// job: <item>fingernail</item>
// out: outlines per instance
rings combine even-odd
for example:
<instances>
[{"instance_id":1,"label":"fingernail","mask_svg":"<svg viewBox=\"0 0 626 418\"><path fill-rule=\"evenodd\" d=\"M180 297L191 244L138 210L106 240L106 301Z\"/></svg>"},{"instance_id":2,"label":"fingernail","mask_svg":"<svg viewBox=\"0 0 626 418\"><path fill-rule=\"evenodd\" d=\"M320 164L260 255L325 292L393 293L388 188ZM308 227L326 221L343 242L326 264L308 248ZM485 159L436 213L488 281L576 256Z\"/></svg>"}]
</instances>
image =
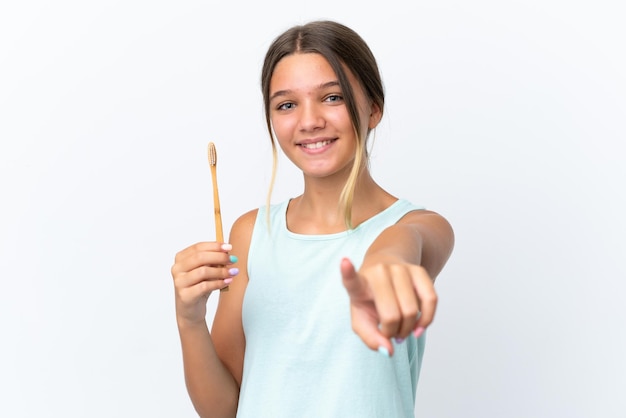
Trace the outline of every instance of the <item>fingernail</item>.
<instances>
[{"instance_id":1,"label":"fingernail","mask_svg":"<svg viewBox=\"0 0 626 418\"><path fill-rule=\"evenodd\" d=\"M239 273L239 269L237 268L230 268L228 271L229 275L234 276L238 274Z\"/></svg>"},{"instance_id":2,"label":"fingernail","mask_svg":"<svg viewBox=\"0 0 626 418\"><path fill-rule=\"evenodd\" d=\"M232 250L232 245L227 243L225 243L221 245L221 249L225 251L229 251Z\"/></svg>"},{"instance_id":3,"label":"fingernail","mask_svg":"<svg viewBox=\"0 0 626 418\"><path fill-rule=\"evenodd\" d=\"M423 327L418 327L414 330L413 335L417 338L418 338L422 335L425 330L425 328Z\"/></svg>"},{"instance_id":4,"label":"fingernail","mask_svg":"<svg viewBox=\"0 0 626 418\"><path fill-rule=\"evenodd\" d=\"M238 261L238 257L233 255L229 255L231 256L229 258L231 263L236 263Z\"/></svg>"},{"instance_id":5,"label":"fingernail","mask_svg":"<svg viewBox=\"0 0 626 418\"><path fill-rule=\"evenodd\" d=\"M404 342L405 338L394 338L394 339L397 344L402 344L400 343Z\"/></svg>"},{"instance_id":6,"label":"fingernail","mask_svg":"<svg viewBox=\"0 0 626 418\"><path fill-rule=\"evenodd\" d=\"M224 284L230 284L233 280L233 278L226 278L228 279L224 279Z\"/></svg>"},{"instance_id":7,"label":"fingernail","mask_svg":"<svg viewBox=\"0 0 626 418\"><path fill-rule=\"evenodd\" d=\"M386 357L390 357L390 354L387 348L383 346L381 346L378 348L378 352Z\"/></svg>"}]
</instances>

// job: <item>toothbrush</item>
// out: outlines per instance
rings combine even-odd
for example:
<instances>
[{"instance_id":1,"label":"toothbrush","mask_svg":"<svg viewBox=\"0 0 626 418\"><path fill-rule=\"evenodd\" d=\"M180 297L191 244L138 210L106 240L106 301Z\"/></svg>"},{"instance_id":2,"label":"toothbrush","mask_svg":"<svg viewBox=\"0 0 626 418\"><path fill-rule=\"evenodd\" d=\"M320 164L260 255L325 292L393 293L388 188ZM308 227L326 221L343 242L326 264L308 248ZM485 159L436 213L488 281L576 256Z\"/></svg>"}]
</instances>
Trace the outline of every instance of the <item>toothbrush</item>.
<instances>
[{"instance_id":1,"label":"toothbrush","mask_svg":"<svg viewBox=\"0 0 626 418\"><path fill-rule=\"evenodd\" d=\"M217 180L217 154L215 146L213 142L210 142L208 146L208 159L212 177L213 194L214 212L216 235L216 241L220 243L224 242L222 222ZM226 286L219 291L226 291L230 288Z\"/></svg>"}]
</instances>

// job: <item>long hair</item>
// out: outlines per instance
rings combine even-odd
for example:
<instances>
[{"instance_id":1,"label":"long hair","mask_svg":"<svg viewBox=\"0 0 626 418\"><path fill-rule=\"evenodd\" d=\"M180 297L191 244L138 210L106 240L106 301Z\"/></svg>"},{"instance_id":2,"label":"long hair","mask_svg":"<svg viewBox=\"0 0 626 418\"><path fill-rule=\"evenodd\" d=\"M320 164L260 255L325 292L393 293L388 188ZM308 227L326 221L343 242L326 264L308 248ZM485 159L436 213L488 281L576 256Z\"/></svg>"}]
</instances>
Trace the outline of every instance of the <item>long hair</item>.
<instances>
[{"instance_id":1,"label":"long hair","mask_svg":"<svg viewBox=\"0 0 626 418\"><path fill-rule=\"evenodd\" d=\"M275 180L277 164L277 148L271 122L269 101L271 77L278 62L284 57L297 53L316 53L323 56L336 74L356 136L356 153L354 163L339 200L339 209L343 214L347 227L352 229L352 205L357 179L361 171L366 167L368 159L366 142L369 134L369 128L365 136L361 135L362 128L354 92L349 82L344 66L355 76L366 95L383 113L384 105L384 88L375 58L367 44L356 32L344 25L331 21L314 21L303 25L292 27L276 38L267 51L261 73L261 85L264 103L266 123L272 145L273 163L271 180L267 198L268 207Z\"/></svg>"}]
</instances>

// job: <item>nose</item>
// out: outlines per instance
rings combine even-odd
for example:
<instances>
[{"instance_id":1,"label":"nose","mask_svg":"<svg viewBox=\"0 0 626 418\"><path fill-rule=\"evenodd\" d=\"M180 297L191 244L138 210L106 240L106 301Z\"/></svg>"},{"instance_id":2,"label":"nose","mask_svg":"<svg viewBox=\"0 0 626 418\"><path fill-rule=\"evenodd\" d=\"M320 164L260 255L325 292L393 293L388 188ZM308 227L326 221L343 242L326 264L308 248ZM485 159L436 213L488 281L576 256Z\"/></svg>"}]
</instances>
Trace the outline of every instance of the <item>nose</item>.
<instances>
[{"instance_id":1,"label":"nose","mask_svg":"<svg viewBox=\"0 0 626 418\"><path fill-rule=\"evenodd\" d=\"M299 126L301 131L313 131L324 128L325 124L325 118L324 120L322 109L320 109L321 104L312 103L309 102L301 104L300 109L300 113Z\"/></svg>"}]
</instances>

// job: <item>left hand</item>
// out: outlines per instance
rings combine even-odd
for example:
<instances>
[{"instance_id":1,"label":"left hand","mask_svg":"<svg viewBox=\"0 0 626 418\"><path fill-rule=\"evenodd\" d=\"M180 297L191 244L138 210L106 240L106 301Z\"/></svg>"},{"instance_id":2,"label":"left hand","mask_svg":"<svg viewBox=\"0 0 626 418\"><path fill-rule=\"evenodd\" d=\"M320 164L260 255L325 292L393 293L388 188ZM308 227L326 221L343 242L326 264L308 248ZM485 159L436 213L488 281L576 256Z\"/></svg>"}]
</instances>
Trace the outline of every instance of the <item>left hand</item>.
<instances>
[{"instance_id":1,"label":"left hand","mask_svg":"<svg viewBox=\"0 0 626 418\"><path fill-rule=\"evenodd\" d=\"M422 266L406 263L380 263L362 268L357 272L349 259L343 258L340 267L344 285L349 295L351 308L352 328L370 349L394 354L391 338L402 340L413 334L419 337L434 318L437 302L437 297L432 280L427 272Z\"/></svg>"}]
</instances>

